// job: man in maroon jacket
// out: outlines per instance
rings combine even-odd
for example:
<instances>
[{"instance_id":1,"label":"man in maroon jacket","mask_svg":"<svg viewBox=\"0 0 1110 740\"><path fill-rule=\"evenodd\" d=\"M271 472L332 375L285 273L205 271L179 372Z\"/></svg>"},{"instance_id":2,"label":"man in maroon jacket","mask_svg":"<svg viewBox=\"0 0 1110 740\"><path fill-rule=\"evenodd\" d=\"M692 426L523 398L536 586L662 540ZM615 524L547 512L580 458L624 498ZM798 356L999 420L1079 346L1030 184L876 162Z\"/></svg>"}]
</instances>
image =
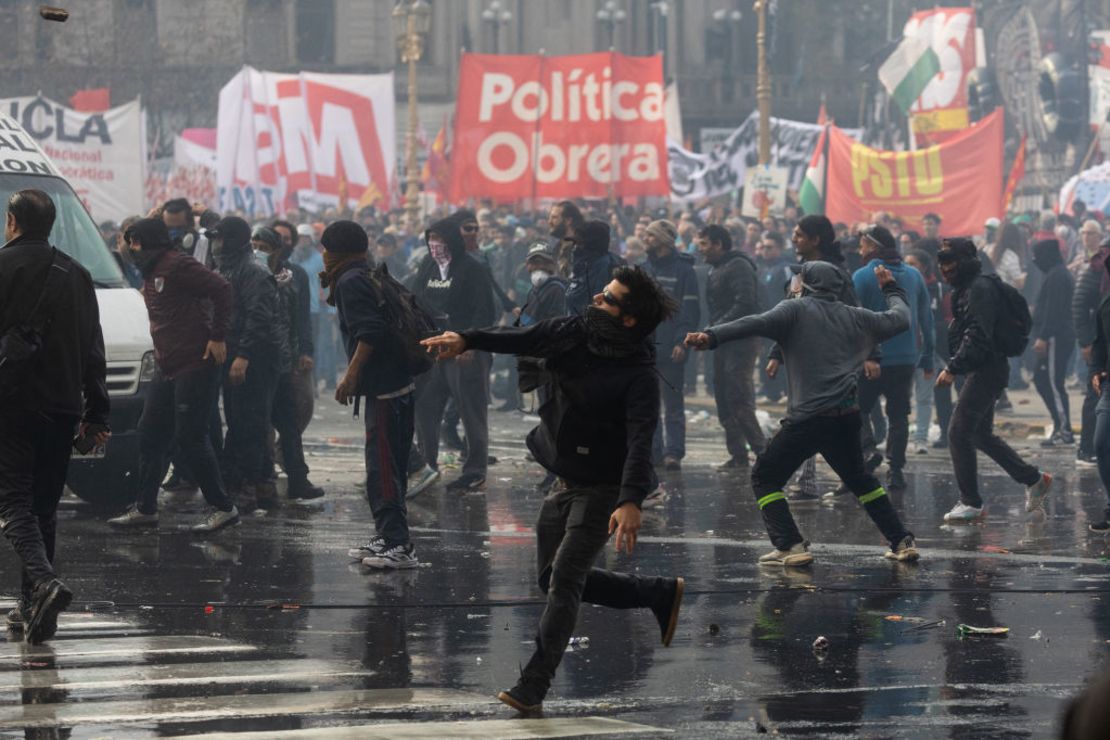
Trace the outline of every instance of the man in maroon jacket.
<instances>
[{"instance_id":1,"label":"man in maroon jacket","mask_svg":"<svg viewBox=\"0 0 1110 740\"><path fill-rule=\"evenodd\" d=\"M213 510L205 521L192 528L197 532L211 532L239 523L239 513L227 494L208 432L209 415L219 392L221 369L226 359L225 335L231 322L232 288L226 280L185 253L174 248L166 227L160 219L142 219L130 227L124 237L144 278L142 291L148 310L158 373L149 388L139 425L140 447L139 493L137 502L125 513L108 521L119 528L157 525L157 494L166 474L174 444Z\"/></svg>"}]
</instances>

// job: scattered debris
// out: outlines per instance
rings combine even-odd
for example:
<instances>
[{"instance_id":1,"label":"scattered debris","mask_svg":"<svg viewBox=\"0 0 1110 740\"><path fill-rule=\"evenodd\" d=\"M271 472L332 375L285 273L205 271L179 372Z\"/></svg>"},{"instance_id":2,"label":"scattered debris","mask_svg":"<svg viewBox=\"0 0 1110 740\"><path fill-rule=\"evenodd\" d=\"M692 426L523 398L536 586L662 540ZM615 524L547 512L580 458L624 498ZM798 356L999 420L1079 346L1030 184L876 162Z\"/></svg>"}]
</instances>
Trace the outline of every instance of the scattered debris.
<instances>
[{"instance_id":1,"label":"scattered debris","mask_svg":"<svg viewBox=\"0 0 1110 740\"><path fill-rule=\"evenodd\" d=\"M964 624L959 624L957 627L957 635L959 638L983 636L988 637L1006 637L1010 631L1008 627L995 626L993 627L977 627Z\"/></svg>"}]
</instances>

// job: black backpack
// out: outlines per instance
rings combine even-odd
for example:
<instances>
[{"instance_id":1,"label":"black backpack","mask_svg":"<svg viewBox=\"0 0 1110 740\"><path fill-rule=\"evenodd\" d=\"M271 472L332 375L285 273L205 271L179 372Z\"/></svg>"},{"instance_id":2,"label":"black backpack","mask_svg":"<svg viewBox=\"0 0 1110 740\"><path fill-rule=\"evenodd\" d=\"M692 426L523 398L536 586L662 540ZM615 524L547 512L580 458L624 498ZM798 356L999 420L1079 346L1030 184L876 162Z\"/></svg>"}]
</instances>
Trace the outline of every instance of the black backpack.
<instances>
[{"instance_id":1,"label":"black backpack","mask_svg":"<svg viewBox=\"0 0 1110 740\"><path fill-rule=\"evenodd\" d=\"M435 362L419 341L441 333L432 317L420 306L412 293L389 274L387 266L383 263L367 272L379 298L379 308L392 328L405 354L408 372L415 377L429 371Z\"/></svg>"},{"instance_id":2,"label":"black backpack","mask_svg":"<svg viewBox=\"0 0 1110 740\"><path fill-rule=\"evenodd\" d=\"M1008 357L1017 357L1023 354L1028 344L1033 322L1027 301L1017 289L1001 280L997 275L984 276L996 285L1001 297L999 303L994 340L996 348Z\"/></svg>"},{"instance_id":3,"label":"black backpack","mask_svg":"<svg viewBox=\"0 0 1110 740\"><path fill-rule=\"evenodd\" d=\"M26 318L9 327L0 338L0 399L8 400L17 396L25 391L28 378L34 367L34 361L41 351L56 309L57 295L62 288L71 266L70 259L56 248L52 248L52 259L42 291Z\"/></svg>"}]
</instances>

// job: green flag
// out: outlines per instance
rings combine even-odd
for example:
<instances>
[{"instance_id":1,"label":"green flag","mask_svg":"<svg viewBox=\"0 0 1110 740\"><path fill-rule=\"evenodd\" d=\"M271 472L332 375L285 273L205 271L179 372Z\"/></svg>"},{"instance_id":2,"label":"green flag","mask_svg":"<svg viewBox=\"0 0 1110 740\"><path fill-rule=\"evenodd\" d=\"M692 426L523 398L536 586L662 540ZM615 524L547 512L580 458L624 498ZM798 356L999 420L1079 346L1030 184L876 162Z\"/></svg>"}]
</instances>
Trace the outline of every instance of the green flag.
<instances>
[{"instance_id":1,"label":"green flag","mask_svg":"<svg viewBox=\"0 0 1110 740\"><path fill-rule=\"evenodd\" d=\"M940 59L928 42L917 38L908 37L903 39L895 50L879 69L878 74L880 80L896 104L907 114L927 86L940 70Z\"/></svg>"}]
</instances>

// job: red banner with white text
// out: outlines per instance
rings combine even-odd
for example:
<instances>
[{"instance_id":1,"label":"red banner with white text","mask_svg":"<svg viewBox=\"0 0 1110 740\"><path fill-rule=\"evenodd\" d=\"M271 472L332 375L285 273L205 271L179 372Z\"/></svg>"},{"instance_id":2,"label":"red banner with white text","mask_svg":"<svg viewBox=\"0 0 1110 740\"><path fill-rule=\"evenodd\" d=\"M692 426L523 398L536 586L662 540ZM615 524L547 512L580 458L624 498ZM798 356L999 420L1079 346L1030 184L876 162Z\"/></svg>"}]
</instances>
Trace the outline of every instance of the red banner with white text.
<instances>
[{"instance_id":1,"label":"red banner with white text","mask_svg":"<svg viewBox=\"0 0 1110 740\"><path fill-rule=\"evenodd\" d=\"M501 203L537 199L628 197L669 194L664 113L664 89L661 56L633 57L611 52L566 56L464 54L461 63L451 166L450 200L458 202L473 198L490 198Z\"/></svg>"},{"instance_id":2,"label":"red banner with white text","mask_svg":"<svg viewBox=\"0 0 1110 740\"><path fill-rule=\"evenodd\" d=\"M1003 112L999 110L942 144L905 152L879 151L860 144L835 127L830 128L825 213L832 221L850 223L870 220L873 213L883 210L902 220L907 229L922 231L922 217L931 212L941 215L945 234L956 236L981 233L985 219L1001 216L1003 189Z\"/></svg>"}]
</instances>

